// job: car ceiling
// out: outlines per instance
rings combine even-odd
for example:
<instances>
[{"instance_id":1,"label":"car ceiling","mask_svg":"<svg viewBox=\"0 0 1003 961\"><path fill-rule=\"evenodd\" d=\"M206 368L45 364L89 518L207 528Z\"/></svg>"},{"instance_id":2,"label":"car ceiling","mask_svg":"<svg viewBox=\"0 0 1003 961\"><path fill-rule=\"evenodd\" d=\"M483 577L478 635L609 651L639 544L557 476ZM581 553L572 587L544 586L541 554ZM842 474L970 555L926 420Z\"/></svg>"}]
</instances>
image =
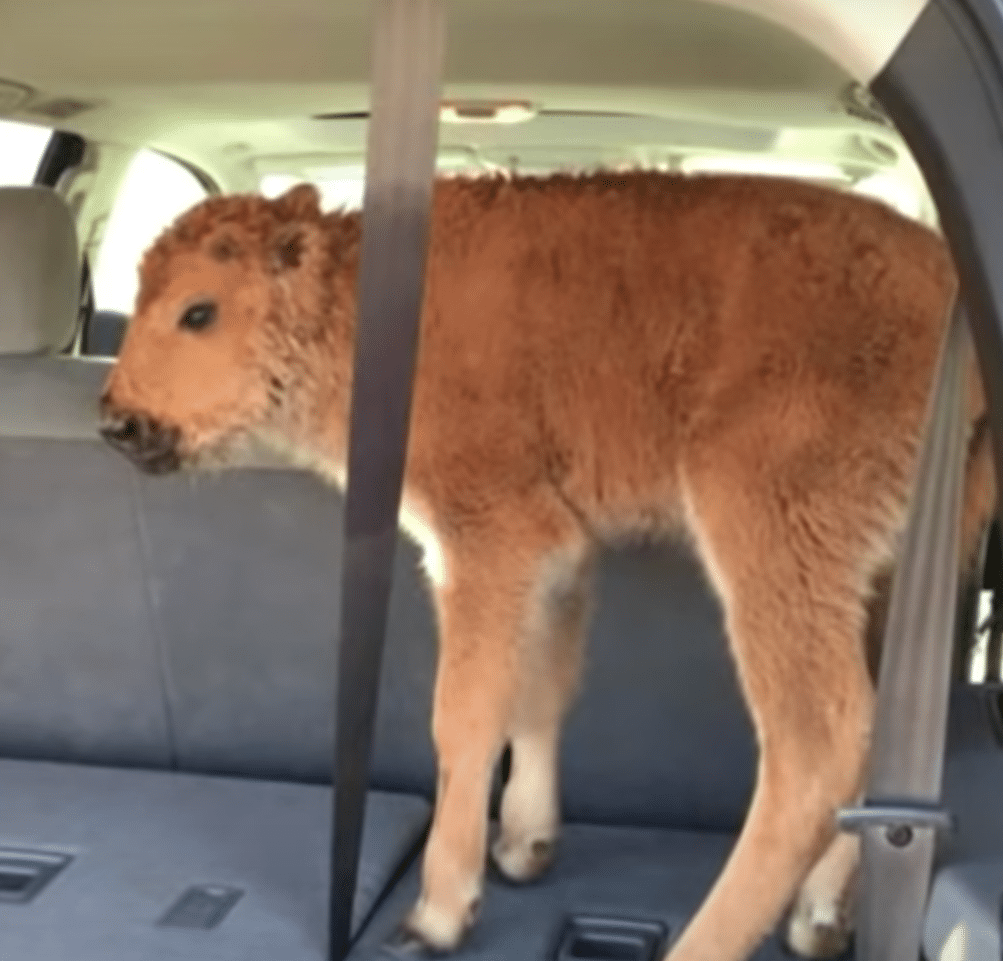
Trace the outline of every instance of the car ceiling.
<instances>
[{"instance_id":1,"label":"car ceiling","mask_svg":"<svg viewBox=\"0 0 1003 961\"><path fill-rule=\"evenodd\" d=\"M646 154L619 149L624 145L689 146L838 158L839 162L890 166L868 152L869 136L901 148L895 132L860 111L848 76L829 59L780 27L724 5L693 0L635 0L612 3L587 0L447 0L449 27L444 97L460 101L528 101L541 113L530 123L489 131L486 124L443 126L441 142L446 152L486 151L492 163L514 148L594 163L646 161ZM304 169L339 158L355 163L363 150L365 125L357 115L367 110L371 3L345 0L0 0L0 116L57 126L105 144L155 147L197 165L228 189L253 189L263 169ZM913 180L918 176L908 156L891 164Z\"/></svg>"},{"instance_id":2,"label":"car ceiling","mask_svg":"<svg viewBox=\"0 0 1003 961\"><path fill-rule=\"evenodd\" d=\"M10 89L6 115L64 125L90 134L129 140L169 139L179 125L202 121L253 120L366 109L370 3L345 0L6 0L0 4L0 77L30 89ZM747 109L761 113L794 108L824 112L849 80L838 67L780 28L724 6L691 1L633 0L628 3L598 3L587 0L448 0L450 30L446 70L446 95L527 98L561 109L653 109L660 91L674 91L711 110L716 102L729 115L736 99Z\"/></svg>"}]
</instances>

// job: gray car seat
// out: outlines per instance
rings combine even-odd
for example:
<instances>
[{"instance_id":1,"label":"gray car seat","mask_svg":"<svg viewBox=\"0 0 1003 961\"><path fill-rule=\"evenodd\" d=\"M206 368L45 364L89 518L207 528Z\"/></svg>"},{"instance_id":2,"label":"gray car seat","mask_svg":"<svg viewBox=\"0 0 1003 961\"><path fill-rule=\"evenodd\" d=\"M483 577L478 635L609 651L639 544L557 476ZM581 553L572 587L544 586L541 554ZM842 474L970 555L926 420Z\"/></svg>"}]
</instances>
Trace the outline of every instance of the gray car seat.
<instances>
[{"instance_id":1,"label":"gray car seat","mask_svg":"<svg viewBox=\"0 0 1003 961\"><path fill-rule=\"evenodd\" d=\"M42 188L0 188L0 513L0 958L68 959L317 958L323 945L330 791L324 787L142 771L179 765L174 716L186 704L171 687L171 625L160 615L162 586L152 565L141 483L133 470L107 449L96 434L96 404L108 366L57 355L72 335L77 314L78 264L73 220L58 195ZM430 810L426 800L411 795L371 794L355 920L361 924L418 844ZM202 621L202 645L211 649L220 622ZM203 521L181 501L175 525ZM230 532L210 529L196 535L210 539Z\"/></svg>"}]
</instances>

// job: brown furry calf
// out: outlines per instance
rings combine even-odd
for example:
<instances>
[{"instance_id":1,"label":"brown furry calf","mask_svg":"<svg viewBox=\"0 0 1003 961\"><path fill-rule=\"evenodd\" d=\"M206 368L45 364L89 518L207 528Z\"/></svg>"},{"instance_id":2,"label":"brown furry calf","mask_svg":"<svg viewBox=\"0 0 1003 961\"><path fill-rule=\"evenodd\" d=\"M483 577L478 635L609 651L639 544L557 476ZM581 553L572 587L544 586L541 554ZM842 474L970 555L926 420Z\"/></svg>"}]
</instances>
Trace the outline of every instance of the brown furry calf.
<instances>
[{"instance_id":1,"label":"brown furry calf","mask_svg":"<svg viewBox=\"0 0 1003 961\"><path fill-rule=\"evenodd\" d=\"M506 742L514 751L493 858L508 877L526 881L547 867L559 828L557 759L560 723L576 685L587 618L590 568L599 543L680 533L691 540L725 609L730 643L759 740L758 782L745 827L718 882L671 954L672 961L737 961L751 951L794 898L788 941L800 953L822 956L845 943L847 892L858 854L852 840L834 840L834 810L859 793L871 726L872 692L862 641L873 584L894 559L935 362L956 280L947 251L937 236L875 203L797 183L741 178L688 179L638 175L446 181L438 185L402 521L423 547L442 637L432 725L440 766L436 814L424 857L422 894L406 924L412 946L448 949L459 943L481 897L490 773ZM248 196L211 199L178 220L144 258L136 313L103 400L105 436L149 472L228 461L247 437L265 440L336 481L344 474L360 226L357 215L321 213L314 189L300 186L275 202ZM965 506L966 540L970 545L995 501L985 431L973 433ZM971 420L984 415L978 377L972 376Z\"/></svg>"}]
</instances>

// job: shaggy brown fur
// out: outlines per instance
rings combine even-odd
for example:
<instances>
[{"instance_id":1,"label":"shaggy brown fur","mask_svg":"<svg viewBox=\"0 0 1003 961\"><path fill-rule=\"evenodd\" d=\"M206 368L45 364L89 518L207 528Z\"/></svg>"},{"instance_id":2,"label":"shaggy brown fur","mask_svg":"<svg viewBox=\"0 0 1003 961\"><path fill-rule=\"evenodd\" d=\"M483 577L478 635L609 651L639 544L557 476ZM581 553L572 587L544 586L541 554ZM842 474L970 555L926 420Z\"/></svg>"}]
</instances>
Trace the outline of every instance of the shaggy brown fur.
<instances>
[{"instance_id":1,"label":"shaggy brown fur","mask_svg":"<svg viewBox=\"0 0 1003 961\"><path fill-rule=\"evenodd\" d=\"M506 742L514 749L494 857L504 874L523 881L545 869L558 831L557 748L561 721L576 684L588 608L589 571L599 543L684 533L692 542L724 606L730 642L758 736L760 759L756 791L743 832L715 888L671 954L672 961L736 961L749 953L799 891L787 938L802 953L822 955L846 942L845 893L857 860L853 841L834 841L834 810L860 791L873 701L862 641L872 586L894 558L945 316L957 282L947 251L937 236L872 202L789 181L736 178L689 179L642 174L443 182L438 185L402 521L424 546L442 637L432 725L441 768L436 813L424 860L422 893L407 926L422 943L446 949L457 944L474 913L482 886L490 773ZM186 215L157 242L144 261L138 308L104 399L107 435L149 470L227 459L241 438L261 437L337 481L343 477L360 226L356 215L321 214L315 190L302 186L273 202L249 196L210 200ZM965 540L972 545L995 500L985 431L972 450L965 504ZM217 313L201 330L178 323L193 304L210 304ZM982 416L983 399L973 365L969 416Z\"/></svg>"}]
</instances>

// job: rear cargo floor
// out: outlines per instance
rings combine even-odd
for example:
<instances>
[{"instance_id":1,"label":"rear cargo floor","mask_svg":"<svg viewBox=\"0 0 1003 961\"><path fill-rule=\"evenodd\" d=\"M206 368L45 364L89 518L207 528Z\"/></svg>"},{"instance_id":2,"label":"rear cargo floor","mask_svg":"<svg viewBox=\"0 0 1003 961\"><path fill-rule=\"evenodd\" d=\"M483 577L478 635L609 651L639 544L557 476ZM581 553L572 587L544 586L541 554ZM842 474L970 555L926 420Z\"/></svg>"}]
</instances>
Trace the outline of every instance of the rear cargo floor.
<instances>
[{"instance_id":1,"label":"rear cargo floor","mask_svg":"<svg viewBox=\"0 0 1003 961\"><path fill-rule=\"evenodd\" d=\"M209 961L324 961L331 793L324 787L17 761L0 761L0 881L12 864L11 884L0 883L0 957L50 961ZM456 961L534 961L552 958L569 921L578 916L601 927L587 928L579 951L568 956L603 960L603 924L611 922L616 952L617 923L636 921L673 938L700 902L726 858L734 837L724 834L571 825L566 828L557 862L546 879L521 889L490 879L481 919ZM430 810L420 798L375 792L370 795L356 926L372 912L382 892L389 890L356 943L351 961L386 958L383 942L409 908L418 887L418 863L413 860L398 884L393 878L419 845ZM18 859L22 855L68 855L71 859L29 903L16 903ZM210 929L163 925L164 916L194 887L180 913L182 923L212 922L216 906L224 913ZM772 940L756 956L761 961L780 959L780 950Z\"/></svg>"},{"instance_id":2,"label":"rear cargo floor","mask_svg":"<svg viewBox=\"0 0 1003 961\"><path fill-rule=\"evenodd\" d=\"M324 787L0 760L0 959L41 961L315 961L324 957L331 795ZM374 792L370 795L356 921L363 921L422 838L430 806L420 798ZM16 901L34 859L46 867L49 853L73 858L28 904ZM180 898L195 886L175 920L187 925L211 923L233 898L240 896L213 928L166 926L159 923Z\"/></svg>"},{"instance_id":3,"label":"rear cargo floor","mask_svg":"<svg viewBox=\"0 0 1003 961\"><path fill-rule=\"evenodd\" d=\"M578 950L572 950L560 957L609 961L635 958L617 937L617 922L631 921L661 925L672 940L696 910L724 862L734 840L732 835L572 825L566 826L558 859L547 878L525 887L510 886L495 879L489 881L479 921L463 950L450 957L460 961L553 961L569 921L576 917L598 923L599 937L594 940L587 937ZM350 956L350 961L381 961L395 956L381 947L416 896L419 872L416 863L375 915ZM791 961L772 938L754 956L757 961ZM611 937L603 949L602 922L610 922Z\"/></svg>"}]
</instances>

